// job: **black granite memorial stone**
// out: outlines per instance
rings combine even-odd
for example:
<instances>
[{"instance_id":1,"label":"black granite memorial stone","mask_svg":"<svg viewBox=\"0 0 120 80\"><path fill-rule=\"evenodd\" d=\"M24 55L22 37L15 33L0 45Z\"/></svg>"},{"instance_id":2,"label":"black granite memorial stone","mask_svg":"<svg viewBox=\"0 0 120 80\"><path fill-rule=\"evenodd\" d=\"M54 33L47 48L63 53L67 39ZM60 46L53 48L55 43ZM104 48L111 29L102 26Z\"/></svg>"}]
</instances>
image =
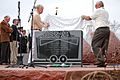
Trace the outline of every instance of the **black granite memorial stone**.
<instances>
[{"instance_id":1,"label":"black granite memorial stone","mask_svg":"<svg viewBox=\"0 0 120 80\"><path fill-rule=\"evenodd\" d=\"M82 51L83 43L83 34L81 30L75 30L71 31L44 31L36 32L35 35L36 40L37 52L37 59L34 61L43 62L48 62L48 63L52 61L50 60L51 56L55 56L53 55L57 56L57 60L54 62L59 62L59 63L63 61L65 61L67 63L81 63L82 61L82 55L83 49ZM63 59L66 58L68 59ZM60 58L62 59L59 59Z\"/></svg>"}]
</instances>

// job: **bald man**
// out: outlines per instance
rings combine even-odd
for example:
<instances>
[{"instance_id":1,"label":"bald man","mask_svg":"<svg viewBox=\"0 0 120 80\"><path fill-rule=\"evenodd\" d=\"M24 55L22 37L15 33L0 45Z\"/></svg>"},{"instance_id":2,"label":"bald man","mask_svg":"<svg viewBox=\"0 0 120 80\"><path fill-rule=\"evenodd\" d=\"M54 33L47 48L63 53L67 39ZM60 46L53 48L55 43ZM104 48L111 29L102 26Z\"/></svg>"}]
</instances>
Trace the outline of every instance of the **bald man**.
<instances>
[{"instance_id":1,"label":"bald man","mask_svg":"<svg viewBox=\"0 0 120 80\"><path fill-rule=\"evenodd\" d=\"M97 1L99 2L96 2L95 6L96 10L93 14L92 16L82 16L82 19L90 21L88 20L93 20L95 21L95 25L96 31L95 29L94 35L92 39L92 45L91 43L93 51L97 60L97 67L106 67L105 63L106 59L105 61L105 55L107 51L108 47L110 33L109 26L108 27L109 22L108 20L109 16L108 12L104 9L104 3L101 1Z\"/></svg>"}]
</instances>

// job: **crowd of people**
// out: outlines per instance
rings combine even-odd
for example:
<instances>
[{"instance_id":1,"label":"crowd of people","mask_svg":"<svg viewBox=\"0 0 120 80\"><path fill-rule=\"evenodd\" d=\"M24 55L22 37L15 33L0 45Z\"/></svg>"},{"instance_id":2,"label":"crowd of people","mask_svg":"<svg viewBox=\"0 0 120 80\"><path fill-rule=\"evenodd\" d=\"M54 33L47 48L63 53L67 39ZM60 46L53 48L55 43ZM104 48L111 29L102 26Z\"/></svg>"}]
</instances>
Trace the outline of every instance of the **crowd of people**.
<instances>
[{"instance_id":1,"label":"crowd of people","mask_svg":"<svg viewBox=\"0 0 120 80\"><path fill-rule=\"evenodd\" d=\"M19 22L20 23L19 19L13 19L13 23L10 27L9 20L10 22L10 16L5 16L4 19L0 24L0 65L5 64L3 65L13 64L17 64L17 58L18 54L23 53L27 53L27 45L28 39L26 35L26 30L23 30L23 27L18 27Z\"/></svg>"}]
</instances>

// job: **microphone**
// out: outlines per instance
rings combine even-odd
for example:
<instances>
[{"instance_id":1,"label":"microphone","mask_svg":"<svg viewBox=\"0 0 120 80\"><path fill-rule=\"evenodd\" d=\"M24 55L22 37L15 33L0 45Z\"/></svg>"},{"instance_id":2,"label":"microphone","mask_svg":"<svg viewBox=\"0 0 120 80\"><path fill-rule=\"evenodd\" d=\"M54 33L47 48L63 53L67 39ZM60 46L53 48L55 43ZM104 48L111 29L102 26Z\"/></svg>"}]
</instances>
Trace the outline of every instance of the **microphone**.
<instances>
[{"instance_id":1,"label":"microphone","mask_svg":"<svg viewBox=\"0 0 120 80\"><path fill-rule=\"evenodd\" d=\"M55 15L58 15L58 7L54 8L56 9L56 11Z\"/></svg>"}]
</instances>

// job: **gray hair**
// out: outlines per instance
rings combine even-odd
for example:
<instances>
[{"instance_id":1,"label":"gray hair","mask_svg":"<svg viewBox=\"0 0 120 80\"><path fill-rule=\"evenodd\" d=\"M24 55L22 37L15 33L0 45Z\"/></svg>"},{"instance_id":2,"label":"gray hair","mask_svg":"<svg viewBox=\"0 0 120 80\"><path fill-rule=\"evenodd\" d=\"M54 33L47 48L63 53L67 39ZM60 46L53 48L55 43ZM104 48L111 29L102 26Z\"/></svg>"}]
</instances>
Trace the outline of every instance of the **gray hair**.
<instances>
[{"instance_id":1,"label":"gray hair","mask_svg":"<svg viewBox=\"0 0 120 80\"><path fill-rule=\"evenodd\" d=\"M41 8L45 8L43 6L39 4L40 5L36 5L35 8L36 9Z\"/></svg>"},{"instance_id":2,"label":"gray hair","mask_svg":"<svg viewBox=\"0 0 120 80\"><path fill-rule=\"evenodd\" d=\"M103 1L98 1L97 4L98 2L100 6L103 7L104 7L104 5Z\"/></svg>"},{"instance_id":3,"label":"gray hair","mask_svg":"<svg viewBox=\"0 0 120 80\"><path fill-rule=\"evenodd\" d=\"M3 18L6 19L4 18L9 18L11 17L7 15Z\"/></svg>"}]
</instances>

